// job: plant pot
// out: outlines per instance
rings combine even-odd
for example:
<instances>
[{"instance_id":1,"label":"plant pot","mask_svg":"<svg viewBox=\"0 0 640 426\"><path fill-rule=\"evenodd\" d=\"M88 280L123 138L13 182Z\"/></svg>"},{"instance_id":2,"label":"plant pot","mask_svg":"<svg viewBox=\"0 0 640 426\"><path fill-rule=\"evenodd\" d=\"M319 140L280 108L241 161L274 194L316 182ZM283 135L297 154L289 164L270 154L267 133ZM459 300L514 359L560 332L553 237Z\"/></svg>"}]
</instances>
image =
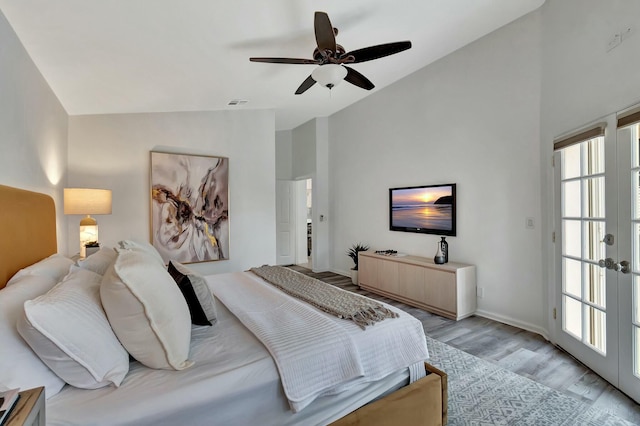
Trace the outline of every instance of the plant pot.
<instances>
[{"instance_id":1,"label":"plant pot","mask_svg":"<svg viewBox=\"0 0 640 426\"><path fill-rule=\"evenodd\" d=\"M358 285L358 271L353 269L349 272L351 272L351 278L352 282L354 285Z\"/></svg>"}]
</instances>

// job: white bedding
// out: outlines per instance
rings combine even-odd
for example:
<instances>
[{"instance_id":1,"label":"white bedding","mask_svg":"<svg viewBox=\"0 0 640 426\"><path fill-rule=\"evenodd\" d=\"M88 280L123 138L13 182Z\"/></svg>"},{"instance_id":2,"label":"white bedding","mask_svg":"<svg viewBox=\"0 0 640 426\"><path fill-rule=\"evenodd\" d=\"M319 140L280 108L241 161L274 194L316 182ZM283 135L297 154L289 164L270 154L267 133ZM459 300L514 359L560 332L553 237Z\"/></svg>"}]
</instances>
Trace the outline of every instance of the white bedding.
<instances>
[{"instance_id":1,"label":"white bedding","mask_svg":"<svg viewBox=\"0 0 640 426\"><path fill-rule=\"evenodd\" d=\"M401 368L391 373L374 370L368 372L371 383L360 383L341 393L319 397L310 405L299 413L293 413L284 394L275 363L265 348L222 303L218 303L218 321L214 327L193 327L190 358L195 363L193 367L182 371L152 370L135 362L119 388L108 387L95 390L77 389L67 385L59 394L47 400L47 425L150 425L157 426L181 424L186 425L310 425L327 424L343 416L373 399L408 383L408 368ZM377 356L393 356L403 349L404 342L394 340L393 321L418 321L406 313L390 307L400 314L399 318L381 322L363 332L357 325L323 314L333 321L347 323L345 327L354 337L356 344L365 344L382 339L388 341ZM215 281L233 279L233 273L206 277L215 294Z\"/></svg>"},{"instance_id":2,"label":"white bedding","mask_svg":"<svg viewBox=\"0 0 640 426\"><path fill-rule=\"evenodd\" d=\"M423 362L428 356L422 325L414 318L407 315L397 318L391 318L371 326L363 331L351 321L336 318L284 293L251 273L241 272L212 277L210 283L213 292L227 307L267 348L275 360L286 395L294 412L302 410L319 395L344 391L355 384L375 380L408 365Z\"/></svg>"}]
</instances>

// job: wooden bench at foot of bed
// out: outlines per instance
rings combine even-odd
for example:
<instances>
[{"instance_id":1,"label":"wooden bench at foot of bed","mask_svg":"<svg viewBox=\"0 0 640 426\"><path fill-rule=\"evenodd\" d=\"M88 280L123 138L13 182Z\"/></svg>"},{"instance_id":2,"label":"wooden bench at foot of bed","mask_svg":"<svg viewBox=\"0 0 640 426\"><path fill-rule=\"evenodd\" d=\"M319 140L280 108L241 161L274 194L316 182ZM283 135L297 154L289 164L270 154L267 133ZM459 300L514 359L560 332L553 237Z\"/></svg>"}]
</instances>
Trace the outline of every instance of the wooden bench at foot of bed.
<instances>
[{"instance_id":1,"label":"wooden bench at foot of bed","mask_svg":"<svg viewBox=\"0 0 640 426\"><path fill-rule=\"evenodd\" d=\"M447 374L425 362L427 376L353 412L331 424L330 426L382 426L389 425L424 426L447 425Z\"/></svg>"}]
</instances>

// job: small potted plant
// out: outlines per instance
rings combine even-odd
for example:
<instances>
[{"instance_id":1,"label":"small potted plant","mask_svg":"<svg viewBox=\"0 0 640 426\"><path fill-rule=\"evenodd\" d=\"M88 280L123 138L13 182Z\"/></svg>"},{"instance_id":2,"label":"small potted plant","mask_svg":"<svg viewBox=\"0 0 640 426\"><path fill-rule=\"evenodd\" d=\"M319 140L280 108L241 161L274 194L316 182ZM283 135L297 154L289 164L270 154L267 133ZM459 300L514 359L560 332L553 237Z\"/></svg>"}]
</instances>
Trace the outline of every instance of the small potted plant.
<instances>
[{"instance_id":1,"label":"small potted plant","mask_svg":"<svg viewBox=\"0 0 640 426\"><path fill-rule=\"evenodd\" d=\"M365 251L369 250L369 246L358 243L353 245L347 252L347 254L353 261L355 266L351 270L351 277L353 285L358 285L358 253L361 251Z\"/></svg>"}]
</instances>

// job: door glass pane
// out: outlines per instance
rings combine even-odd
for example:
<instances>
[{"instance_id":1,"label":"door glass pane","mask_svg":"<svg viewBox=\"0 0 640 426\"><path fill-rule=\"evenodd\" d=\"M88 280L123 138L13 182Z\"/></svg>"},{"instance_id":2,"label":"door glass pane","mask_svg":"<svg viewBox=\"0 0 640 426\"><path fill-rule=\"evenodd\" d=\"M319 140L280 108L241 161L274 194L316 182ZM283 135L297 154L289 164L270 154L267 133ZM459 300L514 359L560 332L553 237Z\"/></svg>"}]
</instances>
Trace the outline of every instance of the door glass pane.
<instances>
[{"instance_id":1,"label":"door glass pane","mask_svg":"<svg viewBox=\"0 0 640 426\"><path fill-rule=\"evenodd\" d=\"M631 264L633 272L640 272L640 223L634 223L632 226L632 260Z\"/></svg>"},{"instance_id":2,"label":"door glass pane","mask_svg":"<svg viewBox=\"0 0 640 426\"><path fill-rule=\"evenodd\" d=\"M564 258L563 261L563 289L565 293L573 295L578 298L582 298L582 291L581 262L572 259Z\"/></svg>"},{"instance_id":3,"label":"door glass pane","mask_svg":"<svg viewBox=\"0 0 640 426\"><path fill-rule=\"evenodd\" d=\"M640 328L636 326L633 327L634 333L634 348L633 346L634 354L634 372L633 370L635 376L640 377Z\"/></svg>"},{"instance_id":4,"label":"door glass pane","mask_svg":"<svg viewBox=\"0 0 640 426\"><path fill-rule=\"evenodd\" d=\"M633 215L632 219L640 219L640 170L636 170L638 171L632 172L632 200L634 200L633 205L632 211L633 209L632 215Z\"/></svg>"},{"instance_id":5,"label":"door glass pane","mask_svg":"<svg viewBox=\"0 0 640 426\"><path fill-rule=\"evenodd\" d=\"M561 179L567 179L572 178L580 176L580 156L581 144L577 144L566 148L562 152L562 161L561 170L562 174Z\"/></svg>"},{"instance_id":6,"label":"door glass pane","mask_svg":"<svg viewBox=\"0 0 640 426\"><path fill-rule=\"evenodd\" d=\"M586 142L584 159L585 163L583 175L590 175L604 173L604 138L597 138Z\"/></svg>"},{"instance_id":7,"label":"door glass pane","mask_svg":"<svg viewBox=\"0 0 640 426\"><path fill-rule=\"evenodd\" d=\"M636 136L632 140L632 145L631 149L632 153L632 167L639 167L640 165L640 125L635 125L635 133L631 133Z\"/></svg>"},{"instance_id":8,"label":"door glass pane","mask_svg":"<svg viewBox=\"0 0 640 426\"><path fill-rule=\"evenodd\" d=\"M576 181L563 182L562 187L563 202L562 217L581 217L581 198L580 181L576 180Z\"/></svg>"},{"instance_id":9,"label":"door glass pane","mask_svg":"<svg viewBox=\"0 0 640 426\"><path fill-rule=\"evenodd\" d=\"M583 255L585 259L596 261L606 258L606 244L603 242L605 234L605 222L585 221L584 224L584 250Z\"/></svg>"},{"instance_id":10,"label":"door glass pane","mask_svg":"<svg viewBox=\"0 0 640 426\"><path fill-rule=\"evenodd\" d=\"M603 308L606 306L605 269L598 266L599 265L585 263L585 298L588 302Z\"/></svg>"},{"instance_id":11,"label":"door glass pane","mask_svg":"<svg viewBox=\"0 0 640 426\"><path fill-rule=\"evenodd\" d=\"M605 218L604 177L598 177L596 178L585 179L584 184L585 185L584 192L586 196L584 198L584 207L583 214L585 217L596 218Z\"/></svg>"},{"instance_id":12,"label":"door glass pane","mask_svg":"<svg viewBox=\"0 0 640 426\"><path fill-rule=\"evenodd\" d=\"M633 322L638 325L640 325L640 276L636 275L634 278L633 297L633 316L634 314Z\"/></svg>"},{"instance_id":13,"label":"door glass pane","mask_svg":"<svg viewBox=\"0 0 640 426\"><path fill-rule=\"evenodd\" d=\"M587 327L586 343L587 343L600 351L604 353L606 350L606 314L602 311L590 306L586 305L584 306L585 312L585 320Z\"/></svg>"},{"instance_id":14,"label":"door glass pane","mask_svg":"<svg viewBox=\"0 0 640 426\"><path fill-rule=\"evenodd\" d=\"M564 330L580 340L582 340L582 322L581 303L567 296L563 296L563 328Z\"/></svg>"},{"instance_id":15,"label":"door glass pane","mask_svg":"<svg viewBox=\"0 0 640 426\"><path fill-rule=\"evenodd\" d=\"M563 220L563 232L564 232L562 241L563 249L563 254L579 258L581 257L581 221L577 220Z\"/></svg>"}]
</instances>

